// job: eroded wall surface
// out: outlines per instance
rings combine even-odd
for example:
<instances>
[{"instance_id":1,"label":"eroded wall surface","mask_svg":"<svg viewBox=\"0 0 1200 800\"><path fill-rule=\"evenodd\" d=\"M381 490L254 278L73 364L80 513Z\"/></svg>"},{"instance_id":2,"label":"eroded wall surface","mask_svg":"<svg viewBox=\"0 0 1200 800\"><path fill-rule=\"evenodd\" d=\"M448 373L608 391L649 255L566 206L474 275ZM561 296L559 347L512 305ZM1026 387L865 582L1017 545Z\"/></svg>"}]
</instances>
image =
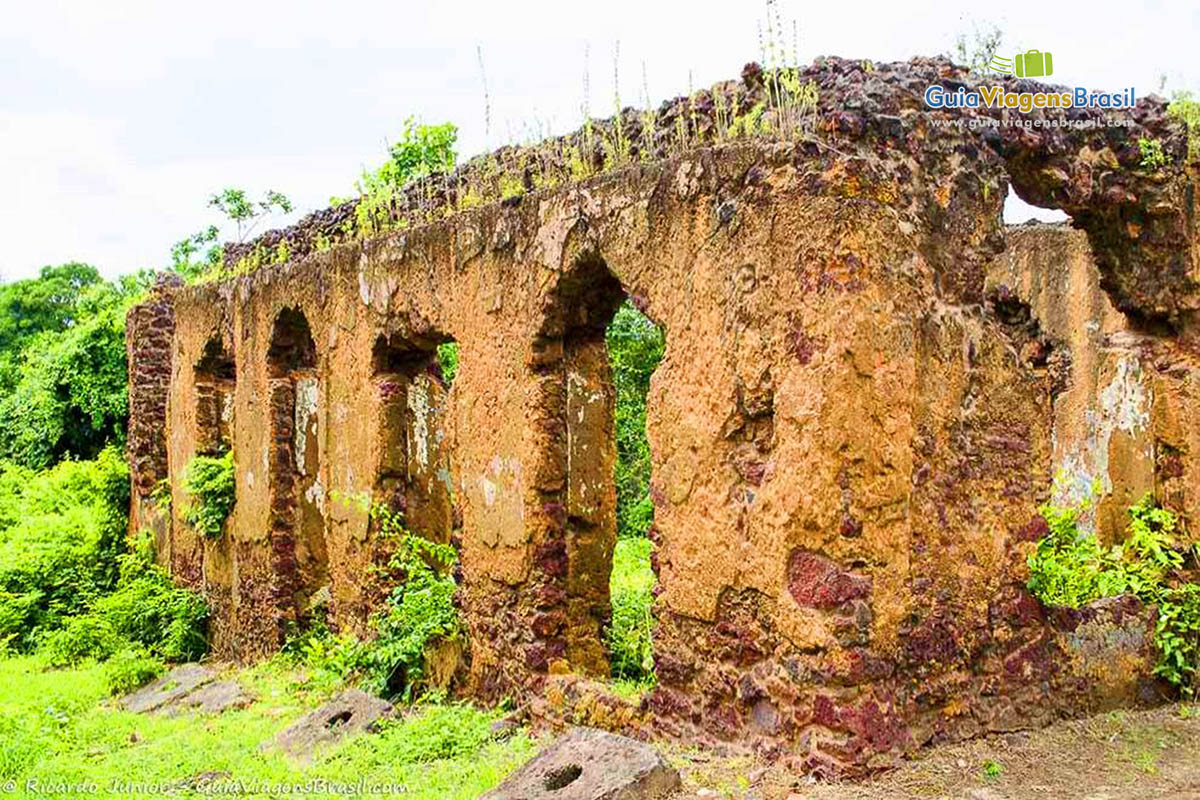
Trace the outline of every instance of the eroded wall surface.
<instances>
[{"instance_id":1,"label":"eroded wall surface","mask_svg":"<svg viewBox=\"0 0 1200 800\"><path fill-rule=\"evenodd\" d=\"M325 608L335 626L365 634L382 590L371 575L388 551L359 499L400 508L418 533L460 547L460 607L470 630L469 692L485 698L539 695L553 674L607 675L603 639L615 525L613 395L602 331L626 295L666 331L666 351L648 396L658 587L655 651L659 684L644 706L658 732L749 739L827 773L875 767L924 742L1039 724L1062 714L1152 699L1152 612L1123 599L1073 613L1046 611L1025 591L1025 564L1056 469L1109 481L1099 527L1117 536L1116 508L1148 486L1173 507L1186 508L1196 493L1195 351L1187 341L1191 283L1128 292L1128 271L1186 270L1194 254L1149 244L1190 241L1195 224L1178 181L1155 184L1155 221L1131 249L1116 239L1112 211L1084 192L1067 197L1098 255L1078 235L1022 231L1006 236L1000 214L1010 172L1030 195L1049 190L1045 171L1064 164L1060 188L1080 178L1074 158L1097 142L1004 138L992 145L934 129L912 99L923 82L962 77L942 61L865 70L860 63L831 60L816 70L829 145L741 143L704 148L366 240L293 250L303 256L223 283L172 291L171 377L161 416L172 492L168 556L176 580L202 589L214 604L216 650L249 659L275 650L289 626ZM237 505L223 537L207 542L187 527L181 477L190 459L213 441L212 353L230 355L228 434L237 465ZM432 366L437 344L459 343L460 373L449 387ZM1096 287L1101 285L1155 334L1134 333ZM285 236L310 237L330 220L318 216Z\"/></svg>"},{"instance_id":2,"label":"eroded wall surface","mask_svg":"<svg viewBox=\"0 0 1200 800\"><path fill-rule=\"evenodd\" d=\"M1071 505L1091 497L1097 504L1082 520L1109 543L1122 541L1127 523L1126 509L1148 493L1182 515L1186 529L1193 532L1199 475L1195 473L1195 461L1182 455L1196 452L1197 352L1165 330L1119 312L1101 285L1101 278L1085 233L1062 225L1029 224L1010 228L1007 250L998 258L987 276L988 297L995 313L1033 330L1056 376L1053 388L1053 445L1054 501Z\"/></svg>"}]
</instances>

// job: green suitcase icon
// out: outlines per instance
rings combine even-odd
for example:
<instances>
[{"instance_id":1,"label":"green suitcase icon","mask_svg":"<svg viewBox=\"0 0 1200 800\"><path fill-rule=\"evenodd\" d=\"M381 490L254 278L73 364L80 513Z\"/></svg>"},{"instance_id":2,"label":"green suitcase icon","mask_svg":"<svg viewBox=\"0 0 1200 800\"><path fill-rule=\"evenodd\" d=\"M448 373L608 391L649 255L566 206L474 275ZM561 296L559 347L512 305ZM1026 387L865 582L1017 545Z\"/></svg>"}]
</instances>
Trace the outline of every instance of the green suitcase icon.
<instances>
[{"instance_id":1,"label":"green suitcase icon","mask_svg":"<svg viewBox=\"0 0 1200 800\"><path fill-rule=\"evenodd\" d=\"M1044 77L1052 75L1053 71L1052 53L1032 49L1022 54L1017 54L1014 60L1015 64L1015 72L1018 77Z\"/></svg>"}]
</instances>

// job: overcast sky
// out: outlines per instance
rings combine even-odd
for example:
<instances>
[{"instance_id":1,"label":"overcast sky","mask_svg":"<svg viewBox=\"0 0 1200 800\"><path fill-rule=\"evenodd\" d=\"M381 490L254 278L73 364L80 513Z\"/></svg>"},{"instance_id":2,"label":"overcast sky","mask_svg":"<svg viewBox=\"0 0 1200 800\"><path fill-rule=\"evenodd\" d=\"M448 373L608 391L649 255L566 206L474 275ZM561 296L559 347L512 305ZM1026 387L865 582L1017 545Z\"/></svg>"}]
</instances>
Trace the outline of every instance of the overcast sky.
<instances>
[{"instance_id":1,"label":"overcast sky","mask_svg":"<svg viewBox=\"0 0 1200 800\"><path fill-rule=\"evenodd\" d=\"M299 214L326 205L331 195L348 195L361 168L378 164L407 116L458 124L462 156L541 132L559 133L579 125L587 51L591 112L606 117L613 109L615 44L620 41L620 94L623 105L641 105L643 62L652 103L716 81L738 75L745 61L758 59L757 24L765 15L763 2L612 0L582 4L558 1L321 2L176 2L0 0L0 273L6 281L35 274L42 265L72 260L91 262L108 275L168 263L170 244L214 221L205 198L227 185L280 190L293 198ZM801 61L827 54L884 61L948 51L957 33L992 21L1006 32L1005 54L1036 48L1054 53L1055 82L1109 89L1137 86L1140 95L1154 91L1165 73L1169 89L1200 88L1200 5L1195 2L1104 3L1018 2L973 3L969 13L949 12L926 0L878 3L778 1L782 17L798 22ZM483 91L476 46L482 49L491 101L491 133L485 134Z\"/></svg>"}]
</instances>

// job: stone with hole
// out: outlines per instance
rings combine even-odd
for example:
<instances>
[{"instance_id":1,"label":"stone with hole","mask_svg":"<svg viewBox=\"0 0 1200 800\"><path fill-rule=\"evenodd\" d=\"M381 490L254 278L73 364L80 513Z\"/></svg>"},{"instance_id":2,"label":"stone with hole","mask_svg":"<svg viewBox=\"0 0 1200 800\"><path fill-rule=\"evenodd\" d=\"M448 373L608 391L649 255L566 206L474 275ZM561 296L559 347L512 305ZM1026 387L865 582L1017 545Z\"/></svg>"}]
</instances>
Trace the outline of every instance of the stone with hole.
<instances>
[{"instance_id":1,"label":"stone with hole","mask_svg":"<svg viewBox=\"0 0 1200 800\"><path fill-rule=\"evenodd\" d=\"M507 779L501 786L484 796L485 800L635 800L653 800L667 797L680 786L680 776L652 746L629 738L590 728L575 728Z\"/></svg>"},{"instance_id":2,"label":"stone with hole","mask_svg":"<svg viewBox=\"0 0 1200 800\"><path fill-rule=\"evenodd\" d=\"M277 749L297 760L307 762L311 761L317 749L363 732L373 732L379 720L391 714L393 706L389 703L355 688L341 693L319 708L306 715L283 731L264 747Z\"/></svg>"},{"instance_id":3,"label":"stone with hole","mask_svg":"<svg viewBox=\"0 0 1200 800\"><path fill-rule=\"evenodd\" d=\"M158 710L176 702L215 680L217 672L199 664L192 663L178 666L157 680L128 695L120 701L125 710L135 713L145 713Z\"/></svg>"}]
</instances>

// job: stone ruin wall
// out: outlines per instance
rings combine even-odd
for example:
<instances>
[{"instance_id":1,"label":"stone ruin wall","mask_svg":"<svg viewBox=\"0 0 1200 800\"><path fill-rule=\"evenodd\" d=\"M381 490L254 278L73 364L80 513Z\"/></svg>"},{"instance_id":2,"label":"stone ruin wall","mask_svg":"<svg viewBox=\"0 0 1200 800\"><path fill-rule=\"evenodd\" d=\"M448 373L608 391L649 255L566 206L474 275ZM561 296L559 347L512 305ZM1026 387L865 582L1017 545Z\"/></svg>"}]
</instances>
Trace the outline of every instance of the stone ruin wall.
<instances>
[{"instance_id":1,"label":"stone ruin wall","mask_svg":"<svg viewBox=\"0 0 1200 800\"><path fill-rule=\"evenodd\" d=\"M202 590L212 605L214 650L248 660L277 650L289 625L325 602L335 626L362 634L383 596L369 569L388 554L356 496L402 508L414 531L460 548L459 603L471 636L466 691L481 698L526 697L537 712L642 732L745 740L825 773L880 767L918 744L1040 724L1064 714L1154 700L1152 611L1120 598L1077 612L1046 610L1024 590L1026 554L1045 530L1036 506L1099 479L1106 496L1091 522L1108 541L1122 536L1122 508L1148 490L1186 516L1200 490L1194 314L1200 303L1193 171L1151 179L1120 167L1128 153L1086 134L998 133L995 142L933 128L912 97L923 84L966 80L944 61L922 60L864 71L860 62L825 60L811 69L822 88L821 129L831 146L740 143L698 149L372 239L342 243L223 283L183 288L164 284L130 316L133 523L155 530L161 558L179 582ZM608 674L602 638L615 529L613 394L602 332L625 295L666 331L666 352L648 396L653 475L658 687L639 708L624 708L587 679ZM205 541L184 522L183 467L224 441L237 460L237 506L221 539ZM1009 179L1025 198L1069 209L1083 232L1055 226L1002 227L1001 209ZM433 367L437 344L458 342L461 371L448 388ZM1159 105L1137 110L1141 124L1179 147ZM160 478L171 482L169 519L149 495Z\"/></svg>"}]
</instances>

